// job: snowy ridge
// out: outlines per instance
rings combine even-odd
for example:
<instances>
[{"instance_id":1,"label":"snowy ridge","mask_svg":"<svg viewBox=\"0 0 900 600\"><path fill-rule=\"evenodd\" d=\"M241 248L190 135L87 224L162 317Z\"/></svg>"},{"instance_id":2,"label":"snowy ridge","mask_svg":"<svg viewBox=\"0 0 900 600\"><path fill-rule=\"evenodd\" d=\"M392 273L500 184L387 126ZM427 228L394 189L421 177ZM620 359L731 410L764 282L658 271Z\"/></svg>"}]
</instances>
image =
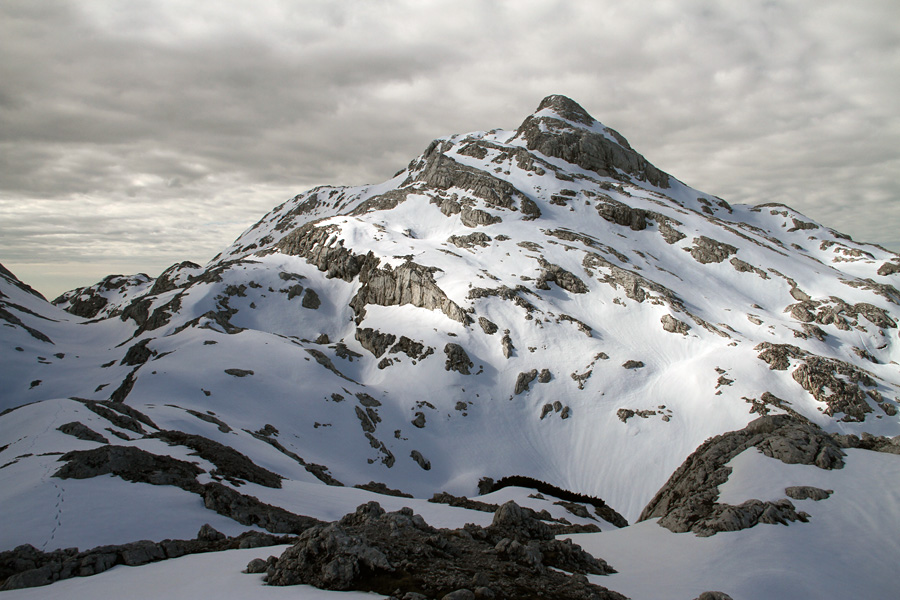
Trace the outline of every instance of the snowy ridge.
<instances>
[{"instance_id":1,"label":"snowy ridge","mask_svg":"<svg viewBox=\"0 0 900 600\"><path fill-rule=\"evenodd\" d=\"M0 285L2 375L0 430L0 471L4 520L1 550L26 542L44 549L191 536L204 521L231 535L247 527L203 507L198 492L107 476L73 480L50 477L61 465L56 454L108 445L132 447L198 465L198 486L216 482L297 514L332 520L374 497L392 511L404 505L455 528L473 519L473 511L426 503L436 491L474 497L480 480L522 474L571 491L599 497L632 522L678 466L707 438L743 427L762 414L793 414L835 434L900 436L899 256L876 246L857 242L782 205L735 206L691 188L648 163L620 134L596 121L568 97L550 96L514 131L495 130L439 138L391 179L375 186L314 188L274 208L205 267L180 262L156 278L114 276L46 303L3 270ZM167 430L200 436L234 449L283 479L280 488L217 475L217 465L153 435ZM351 487L373 481L413 494L414 500L391 498ZM154 423L130 428L114 409L121 402ZM80 439L58 427L78 422L107 441ZM115 504L132 508L115 512L116 527L90 526ZM158 521L140 518L155 503L171 507ZM51 506L63 487L71 520ZM105 510L92 511L99 494Z\"/></svg>"}]
</instances>

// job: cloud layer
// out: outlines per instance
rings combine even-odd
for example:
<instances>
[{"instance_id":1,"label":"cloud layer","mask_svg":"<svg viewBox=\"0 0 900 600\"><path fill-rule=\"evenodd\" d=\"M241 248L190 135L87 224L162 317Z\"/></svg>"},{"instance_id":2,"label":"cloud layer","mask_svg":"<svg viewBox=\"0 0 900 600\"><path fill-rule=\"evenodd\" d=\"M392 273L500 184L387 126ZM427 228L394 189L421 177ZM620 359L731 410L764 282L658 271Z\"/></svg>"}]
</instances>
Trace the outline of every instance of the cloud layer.
<instances>
[{"instance_id":1,"label":"cloud layer","mask_svg":"<svg viewBox=\"0 0 900 600\"><path fill-rule=\"evenodd\" d=\"M569 94L600 120L624 134L651 162L693 186L734 203L782 202L855 237L900 250L900 210L894 178L900 169L900 8L894 0L712 3L698 0L623 2L388 0L365 2L108 2L11 0L0 6L0 261L50 296L114 272L158 272L179 259L205 262L274 205L316 184L359 184L386 180L438 136L495 127L514 128L549 93Z\"/></svg>"}]
</instances>

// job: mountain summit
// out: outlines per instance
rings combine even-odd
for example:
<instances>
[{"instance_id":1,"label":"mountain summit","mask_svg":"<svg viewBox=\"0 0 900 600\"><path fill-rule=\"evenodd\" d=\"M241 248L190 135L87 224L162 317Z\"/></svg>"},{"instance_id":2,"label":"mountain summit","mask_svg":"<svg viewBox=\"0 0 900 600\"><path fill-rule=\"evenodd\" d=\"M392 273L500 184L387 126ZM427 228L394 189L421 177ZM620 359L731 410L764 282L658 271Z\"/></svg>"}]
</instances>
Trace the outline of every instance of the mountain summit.
<instances>
[{"instance_id":1,"label":"mountain summit","mask_svg":"<svg viewBox=\"0 0 900 600\"><path fill-rule=\"evenodd\" d=\"M518 128L440 137L386 183L353 187L321 186L276 206L205 266L180 262L156 277L115 275L47 302L0 268L0 352L5 363L0 378L3 527L3 550L27 543L45 549L191 537L203 522L235 535L250 526L280 533L303 530L301 516L333 521L369 498L422 510L425 498L500 494L532 484L559 500L552 510L590 498L597 513L566 513L571 521L613 529L644 517L673 530L709 535L762 524L810 520L779 492L749 505L716 500L734 465L752 452L825 471L866 461L851 452L900 451L890 437L900 435L900 340L898 334L900 256L822 226L783 204L736 205L693 189L654 166L569 97L549 95ZM458 512L431 513L441 526L459 527L478 512L457 498ZM68 515L61 520L51 498L64 488ZM516 501L545 506L524 492ZM357 524L382 518L370 511ZM166 514L144 519L158 505ZM108 519L97 505L116 508ZM416 496L407 501L384 490Z\"/></svg>"}]
</instances>

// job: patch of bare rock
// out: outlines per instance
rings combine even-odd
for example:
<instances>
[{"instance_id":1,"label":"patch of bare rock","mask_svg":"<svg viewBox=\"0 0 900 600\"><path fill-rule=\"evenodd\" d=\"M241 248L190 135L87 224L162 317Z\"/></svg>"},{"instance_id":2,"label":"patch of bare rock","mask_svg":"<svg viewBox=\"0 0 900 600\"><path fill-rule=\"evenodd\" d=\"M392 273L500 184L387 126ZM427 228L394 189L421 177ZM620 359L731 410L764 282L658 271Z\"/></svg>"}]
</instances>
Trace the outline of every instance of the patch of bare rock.
<instances>
[{"instance_id":1,"label":"patch of bare rock","mask_svg":"<svg viewBox=\"0 0 900 600\"><path fill-rule=\"evenodd\" d=\"M372 591L394 599L539 598L615 600L624 599L621 595L589 582L585 574L605 575L615 571L604 561L594 557L569 540L556 540L551 527L534 516L534 512L509 502L497 508L491 526L482 527L470 524L455 530L433 528L407 507L387 514L376 502L369 502L336 522L310 528L301 535L296 543L279 557L270 557L264 564L268 585L308 584L322 589ZM262 564L254 562L255 569L263 573Z\"/></svg>"},{"instance_id":2,"label":"patch of bare rock","mask_svg":"<svg viewBox=\"0 0 900 600\"><path fill-rule=\"evenodd\" d=\"M755 446L763 454L789 464L809 464L824 469L842 468L844 454L838 441L811 422L787 414L760 417L742 429L711 438L690 455L642 512L640 520L659 518L659 524L677 533L690 531L701 537L710 536L723 531L736 531L752 527L760 523L783 524L793 521L807 522L809 515L797 510L787 498L774 501L749 500L736 506L717 502L719 495L718 486L728 480L732 469L725 464L744 451Z\"/></svg>"}]
</instances>

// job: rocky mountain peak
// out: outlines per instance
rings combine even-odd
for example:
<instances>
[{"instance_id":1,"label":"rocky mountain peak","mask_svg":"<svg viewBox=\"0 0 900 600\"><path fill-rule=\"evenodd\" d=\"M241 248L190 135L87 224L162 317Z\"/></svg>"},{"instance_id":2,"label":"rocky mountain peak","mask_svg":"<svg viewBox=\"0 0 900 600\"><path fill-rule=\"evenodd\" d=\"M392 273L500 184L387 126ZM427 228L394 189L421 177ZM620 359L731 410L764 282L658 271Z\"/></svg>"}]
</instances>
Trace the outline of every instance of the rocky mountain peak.
<instances>
[{"instance_id":1,"label":"rocky mountain peak","mask_svg":"<svg viewBox=\"0 0 900 600\"><path fill-rule=\"evenodd\" d=\"M572 99L562 95L551 95L544 98L540 103L536 111L538 113L547 110L553 111L561 117L570 121L590 126L596 121L585 109Z\"/></svg>"},{"instance_id":2,"label":"rocky mountain peak","mask_svg":"<svg viewBox=\"0 0 900 600\"><path fill-rule=\"evenodd\" d=\"M651 512L677 530L713 532L786 521L807 525L805 516L777 498L741 507L717 496L737 455L751 447L791 464L810 460L823 470L836 464L824 433L839 435L849 454L846 469L855 469L851 448L900 448L900 378L900 303L898 255L854 241L780 204L735 205L687 186L658 169L570 98L548 96L517 130L482 131L439 138L388 181L370 186L318 186L276 206L209 264L178 263L157 276L114 276L46 303L0 266L0 412L0 447L0 477L21 472L45 498L57 497L60 478L115 476L116 488L104 487L119 506L131 506L133 481L174 487L201 497L213 516L284 532L301 526L297 515L334 519L332 503L357 502L361 490L346 493L340 484L425 498L475 494L482 481L514 478L562 501L547 506L605 529L637 518L681 463L708 438L718 436L659 497ZM31 510L30 492L0 497L15 543L83 545L75 509L61 524L55 512ZM95 487L66 486L66 507L89 506ZM184 505L165 511L176 521L210 520ZM121 540L149 539L147 531L123 522ZM57 476L47 479L49 455L68 450ZM774 417L738 435L725 436L759 417ZM572 505L589 497L602 512ZM19 527L15 514L37 515Z\"/></svg>"},{"instance_id":3,"label":"rocky mountain peak","mask_svg":"<svg viewBox=\"0 0 900 600\"><path fill-rule=\"evenodd\" d=\"M641 155L632 149L625 137L596 120L579 104L567 97L560 95L550 95L543 100L535 113L527 117L517 130L515 138L523 140L528 150L562 160L604 177L619 177L623 175L641 181L645 181L660 188L669 188L669 176L651 164Z\"/></svg>"}]
</instances>

